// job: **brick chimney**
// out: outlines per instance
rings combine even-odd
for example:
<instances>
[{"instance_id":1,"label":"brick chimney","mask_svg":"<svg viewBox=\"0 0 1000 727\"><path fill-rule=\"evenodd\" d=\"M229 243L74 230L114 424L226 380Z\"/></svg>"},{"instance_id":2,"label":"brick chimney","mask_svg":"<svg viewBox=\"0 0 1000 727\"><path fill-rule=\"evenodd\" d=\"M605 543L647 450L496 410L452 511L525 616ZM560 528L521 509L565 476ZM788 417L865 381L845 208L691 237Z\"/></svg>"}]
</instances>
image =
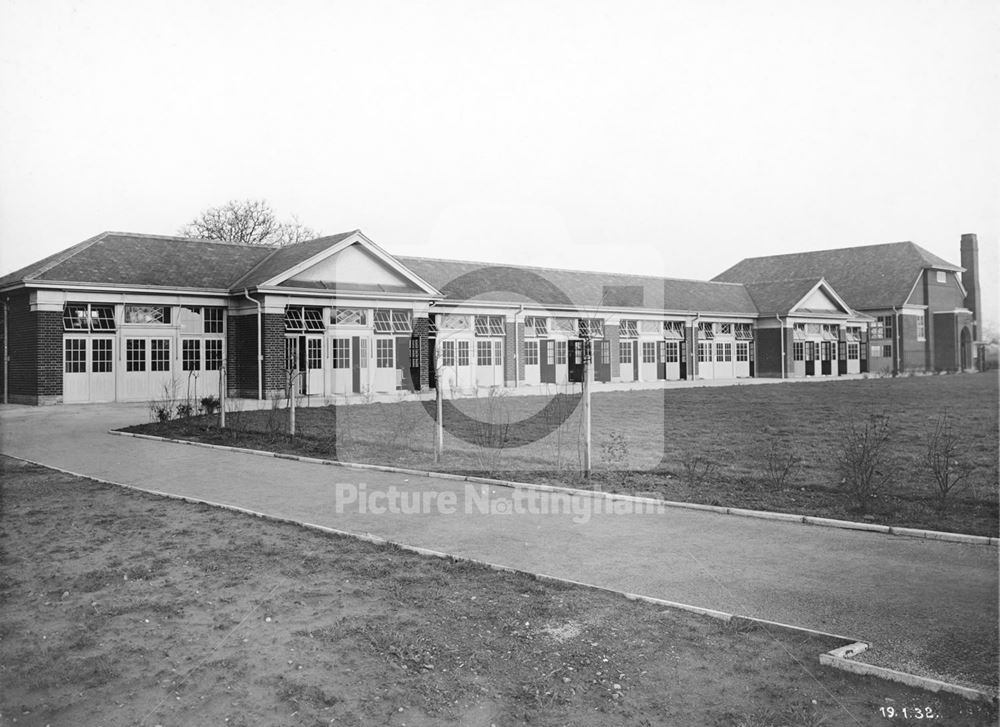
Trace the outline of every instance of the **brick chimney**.
<instances>
[{"instance_id":1,"label":"brick chimney","mask_svg":"<svg viewBox=\"0 0 1000 727\"><path fill-rule=\"evenodd\" d=\"M980 320L979 309L981 298L979 278L978 245L977 235L973 233L961 235L960 251L961 255L961 266L966 269L962 274L962 283L966 290L965 307L972 311L974 319L974 339L979 341L980 333Z\"/></svg>"}]
</instances>

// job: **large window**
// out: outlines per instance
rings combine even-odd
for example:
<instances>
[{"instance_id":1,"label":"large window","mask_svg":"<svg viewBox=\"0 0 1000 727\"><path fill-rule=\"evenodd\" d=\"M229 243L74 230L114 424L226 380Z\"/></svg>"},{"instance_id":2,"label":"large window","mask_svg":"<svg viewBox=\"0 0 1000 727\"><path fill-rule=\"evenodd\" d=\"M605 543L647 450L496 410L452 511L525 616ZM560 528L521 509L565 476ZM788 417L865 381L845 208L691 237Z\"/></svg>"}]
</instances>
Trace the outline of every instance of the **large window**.
<instances>
[{"instance_id":1,"label":"large window","mask_svg":"<svg viewBox=\"0 0 1000 727\"><path fill-rule=\"evenodd\" d=\"M142 305L130 304L124 306L124 323L129 324L154 325L168 325L171 321L171 307L163 305Z\"/></svg>"},{"instance_id":2,"label":"large window","mask_svg":"<svg viewBox=\"0 0 1000 727\"><path fill-rule=\"evenodd\" d=\"M63 311L63 322L65 330L76 331L115 331L114 306L110 305L76 304L65 304Z\"/></svg>"},{"instance_id":3,"label":"large window","mask_svg":"<svg viewBox=\"0 0 1000 727\"><path fill-rule=\"evenodd\" d=\"M332 368L337 369L345 369L350 368L350 338L335 338L331 340L332 350Z\"/></svg>"},{"instance_id":4,"label":"large window","mask_svg":"<svg viewBox=\"0 0 1000 727\"><path fill-rule=\"evenodd\" d=\"M488 366L492 365L492 350L491 341L481 340L476 342L477 344L477 365L482 366Z\"/></svg>"},{"instance_id":5,"label":"large window","mask_svg":"<svg viewBox=\"0 0 1000 727\"><path fill-rule=\"evenodd\" d=\"M656 342L644 341L642 344L642 362L646 364L656 363Z\"/></svg>"},{"instance_id":6,"label":"large window","mask_svg":"<svg viewBox=\"0 0 1000 727\"><path fill-rule=\"evenodd\" d=\"M638 326L636 320L632 320L624 319L619 322L619 338L636 338L638 335Z\"/></svg>"},{"instance_id":7,"label":"large window","mask_svg":"<svg viewBox=\"0 0 1000 727\"><path fill-rule=\"evenodd\" d=\"M196 371L200 370L201 361L200 348L201 341L198 339L184 339L182 342L182 371Z\"/></svg>"},{"instance_id":8,"label":"large window","mask_svg":"<svg viewBox=\"0 0 1000 727\"><path fill-rule=\"evenodd\" d=\"M146 343L145 339L126 339L126 371L133 372L140 372L146 370Z\"/></svg>"},{"instance_id":9,"label":"large window","mask_svg":"<svg viewBox=\"0 0 1000 727\"><path fill-rule=\"evenodd\" d=\"M504 324L504 316L475 316L475 335L484 337L489 336L495 337L505 335Z\"/></svg>"},{"instance_id":10,"label":"large window","mask_svg":"<svg viewBox=\"0 0 1000 727\"><path fill-rule=\"evenodd\" d=\"M524 345L525 365L538 365L539 361L539 354L538 341L526 341Z\"/></svg>"},{"instance_id":11,"label":"large window","mask_svg":"<svg viewBox=\"0 0 1000 727\"><path fill-rule=\"evenodd\" d=\"M221 370L223 359L223 341L220 339L209 339L205 341L205 369L210 371Z\"/></svg>"},{"instance_id":12,"label":"large window","mask_svg":"<svg viewBox=\"0 0 1000 727\"><path fill-rule=\"evenodd\" d=\"M621 364L633 364L633 349L631 341L619 341L619 360Z\"/></svg>"},{"instance_id":13,"label":"large window","mask_svg":"<svg viewBox=\"0 0 1000 727\"><path fill-rule=\"evenodd\" d=\"M80 338L67 338L64 342L65 355L64 357L66 373L86 373L87 369L86 362L86 339Z\"/></svg>"},{"instance_id":14,"label":"large window","mask_svg":"<svg viewBox=\"0 0 1000 727\"><path fill-rule=\"evenodd\" d=\"M376 341L376 362L377 368L395 368L394 353L394 339L377 338Z\"/></svg>"}]
</instances>

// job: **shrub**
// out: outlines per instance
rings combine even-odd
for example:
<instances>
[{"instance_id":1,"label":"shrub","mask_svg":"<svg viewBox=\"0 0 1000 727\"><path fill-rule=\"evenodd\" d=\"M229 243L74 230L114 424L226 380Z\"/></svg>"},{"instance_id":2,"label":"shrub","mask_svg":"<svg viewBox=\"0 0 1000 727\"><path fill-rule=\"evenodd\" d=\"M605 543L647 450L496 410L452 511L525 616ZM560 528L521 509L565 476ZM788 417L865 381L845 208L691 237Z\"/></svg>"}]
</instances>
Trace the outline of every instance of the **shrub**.
<instances>
[{"instance_id":1,"label":"shrub","mask_svg":"<svg viewBox=\"0 0 1000 727\"><path fill-rule=\"evenodd\" d=\"M201 408L206 414L211 415L217 411L220 405L220 400L215 395L211 395L204 397L200 400Z\"/></svg>"},{"instance_id":2,"label":"shrub","mask_svg":"<svg viewBox=\"0 0 1000 727\"><path fill-rule=\"evenodd\" d=\"M794 450L789 448L777 439L771 439L769 444L763 455L764 473L765 480L770 487L776 490L784 489L790 477L794 475L801 465L801 459Z\"/></svg>"},{"instance_id":3,"label":"shrub","mask_svg":"<svg viewBox=\"0 0 1000 727\"><path fill-rule=\"evenodd\" d=\"M178 418L187 418L193 415L193 407L190 403L182 402L176 406L176 412Z\"/></svg>"},{"instance_id":4,"label":"shrub","mask_svg":"<svg viewBox=\"0 0 1000 727\"><path fill-rule=\"evenodd\" d=\"M837 453L837 469L841 477L840 485L854 501L862 513L867 512L871 500L894 477L894 468L889 445L891 429L890 418L884 414L870 414L861 421L852 415L843 426Z\"/></svg>"},{"instance_id":5,"label":"shrub","mask_svg":"<svg viewBox=\"0 0 1000 727\"><path fill-rule=\"evenodd\" d=\"M945 510L950 495L968 485L973 466L965 444L953 427L951 419L947 413L934 420L933 427L925 433L923 464L931 474L937 489L938 505L940 509Z\"/></svg>"},{"instance_id":6,"label":"shrub","mask_svg":"<svg viewBox=\"0 0 1000 727\"><path fill-rule=\"evenodd\" d=\"M692 487L697 487L711 479L714 475L717 469L717 465L712 461L697 452L687 451L682 454L681 462L683 469L685 482Z\"/></svg>"}]
</instances>

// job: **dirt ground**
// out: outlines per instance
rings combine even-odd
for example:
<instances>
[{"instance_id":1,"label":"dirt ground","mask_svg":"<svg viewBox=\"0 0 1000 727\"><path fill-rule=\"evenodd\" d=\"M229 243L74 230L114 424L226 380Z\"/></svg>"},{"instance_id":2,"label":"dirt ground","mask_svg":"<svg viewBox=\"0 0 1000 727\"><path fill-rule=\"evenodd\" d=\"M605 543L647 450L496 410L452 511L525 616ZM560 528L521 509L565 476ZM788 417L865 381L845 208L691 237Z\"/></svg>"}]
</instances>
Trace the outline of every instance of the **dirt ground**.
<instances>
[{"instance_id":1,"label":"dirt ground","mask_svg":"<svg viewBox=\"0 0 1000 727\"><path fill-rule=\"evenodd\" d=\"M298 409L296 438L286 437L288 414L284 409L232 412L225 432L217 428L215 418L197 417L128 427L129 431L359 462L384 464L655 496L669 500L774 511L980 535L998 535L998 381L995 373L600 393L593 396L594 477L584 481L579 467L581 422L577 396L502 396L456 400L454 409L445 409L445 456L438 464L433 459L434 425L424 403L408 402ZM841 488L836 452L849 419L884 413L892 428L886 469L893 476L862 512ZM930 426L946 414L960 439L959 454L971 473L943 510L938 506L931 474L922 463ZM796 463L782 482L770 473L788 456ZM510 426L500 431L481 426L482 422L508 422Z\"/></svg>"},{"instance_id":2,"label":"dirt ground","mask_svg":"<svg viewBox=\"0 0 1000 727\"><path fill-rule=\"evenodd\" d=\"M518 724L743 726L885 724L884 709L928 711L946 725L994 725L995 708L819 667L816 656L835 642L738 627L581 588L541 583L527 577L408 553L203 506L164 499L84 480L3 457L0 590L0 725L507 725Z\"/></svg>"}]
</instances>

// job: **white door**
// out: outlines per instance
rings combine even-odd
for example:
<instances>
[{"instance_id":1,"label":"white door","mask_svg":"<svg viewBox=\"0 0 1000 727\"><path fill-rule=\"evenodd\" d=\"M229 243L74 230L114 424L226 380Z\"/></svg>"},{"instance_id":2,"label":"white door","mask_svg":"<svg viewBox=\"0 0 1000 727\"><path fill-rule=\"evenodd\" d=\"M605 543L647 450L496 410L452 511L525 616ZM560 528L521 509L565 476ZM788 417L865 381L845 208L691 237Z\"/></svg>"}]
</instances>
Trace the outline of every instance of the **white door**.
<instances>
[{"instance_id":1,"label":"white door","mask_svg":"<svg viewBox=\"0 0 1000 727\"><path fill-rule=\"evenodd\" d=\"M380 337L375 337L375 365L373 381L373 387L375 392L395 392L397 387L397 371L395 359L395 339L391 337Z\"/></svg>"},{"instance_id":2,"label":"white door","mask_svg":"<svg viewBox=\"0 0 1000 727\"><path fill-rule=\"evenodd\" d=\"M311 396L324 396L323 342L323 337L318 335L305 336L305 359L304 393Z\"/></svg>"},{"instance_id":3,"label":"white door","mask_svg":"<svg viewBox=\"0 0 1000 727\"><path fill-rule=\"evenodd\" d=\"M539 342L536 340L529 340L524 342L524 383L528 385L538 385L540 381L539 348Z\"/></svg>"},{"instance_id":4,"label":"white door","mask_svg":"<svg viewBox=\"0 0 1000 727\"><path fill-rule=\"evenodd\" d=\"M329 339L330 345L330 377L329 390L335 394L350 394L353 390L353 382L355 366L352 355L352 339L348 337L334 337Z\"/></svg>"},{"instance_id":5,"label":"white door","mask_svg":"<svg viewBox=\"0 0 1000 727\"><path fill-rule=\"evenodd\" d=\"M65 336L64 341L63 386L63 400L67 403L96 402L107 402L114 401L116 396L115 367L115 339L111 337L97 337Z\"/></svg>"}]
</instances>

